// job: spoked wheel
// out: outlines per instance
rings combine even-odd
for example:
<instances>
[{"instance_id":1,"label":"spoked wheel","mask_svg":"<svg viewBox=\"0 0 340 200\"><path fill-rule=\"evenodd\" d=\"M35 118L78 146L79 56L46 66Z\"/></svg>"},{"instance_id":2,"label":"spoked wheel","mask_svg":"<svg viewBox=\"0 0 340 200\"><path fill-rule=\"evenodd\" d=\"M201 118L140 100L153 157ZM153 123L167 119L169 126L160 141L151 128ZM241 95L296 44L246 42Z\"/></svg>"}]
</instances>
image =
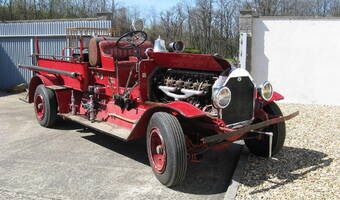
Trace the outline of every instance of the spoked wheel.
<instances>
[{"instance_id":1,"label":"spoked wheel","mask_svg":"<svg viewBox=\"0 0 340 200\"><path fill-rule=\"evenodd\" d=\"M152 116L148 126L147 135L147 149L149 161L155 175L160 182L165 185L169 187L174 186L182 182L186 176L187 162L187 152L184 134L180 124L176 117L170 114L162 112L158 112Z\"/></svg>"},{"instance_id":2,"label":"spoked wheel","mask_svg":"<svg viewBox=\"0 0 340 200\"><path fill-rule=\"evenodd\" d=\"M244 139L245 143L250 151L251 152L259 156L266 157L270 156L269 155L269 136L256 134L255 133L253 134L249 134L249 136L253 136L249 139ZM282 148L285 140L286 133L285 122L281 122L281 123L270 125L272 126L267 127L260 131L267 132L272 132L273 134L272 149L272 155L274 155L278 153ZM264 111L270 116L283 116L283 115L279 107L275 102L271 102L264 107ZM261 122L263 120L257 119L257 122Z\"/></svg>"},{"instance_id":3,"label":"spoked wheel","mask_svg":"<svg viewBox=\"0 0 340 200\"><path fill-rule=\"evenodd\" d=\"M57 104L54 93L43 85L39 85L36 89L34 96L34 105L36 117L40 125L46 127L51 127L55 124L57 116Z\"/></svg>"},{"instance_id":4,"label":"spoked wheel","mask_svg":"<svg viewBox=\"0 0 340 200\"><path fill-rule=\"evenodd\" d=\"M166 155L166 151L164 141L160 133L160 130L157 128L153 128L150 133L150 154L152 165L155 171L160 174L164 173L166 165L167 158Z\"/></svg>"},{"instance_id":5,"label":"spoked wheel","mask_svg":"<svg viewBox=\"0 0 340 200\"><path fill-rule=\"evenodd\" d=\"M35 107L36 116L38 120L42 120L44 118L45 112L45 108L44 97L40 94L35 97L34 105Z\"/></svg>"}]
</instances>

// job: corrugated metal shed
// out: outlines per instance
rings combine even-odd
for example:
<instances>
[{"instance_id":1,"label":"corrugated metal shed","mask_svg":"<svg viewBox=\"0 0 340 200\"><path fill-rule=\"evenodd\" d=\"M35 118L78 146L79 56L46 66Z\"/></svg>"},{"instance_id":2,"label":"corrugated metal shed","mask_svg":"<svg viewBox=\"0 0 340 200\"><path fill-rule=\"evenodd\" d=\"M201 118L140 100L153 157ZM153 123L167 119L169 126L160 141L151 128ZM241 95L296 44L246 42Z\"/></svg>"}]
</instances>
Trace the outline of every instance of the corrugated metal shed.
<instances>
[{"instance_id":1,"label":"corrugated metal shed","mask_svg":"<svg viewBox=\"0 0 340 200\"><path fill-rule=\"evenodd\" d=\"M105 28L111 28L111 21L107 20L94 20L92 21L44 21L38 22L40 21L34 22L16 22L0 23L0 36L8 36L12 37L17 36L29 36L44 35L48 36L53 35L66 35L66 28L79 27Z\"/></svg>"},{"instance_id":2,"label":"corrugated metal shed","mask_svg":"<svg viewBox=\"0 0 340 200\"><path fill-rule=\"evenodd\" d=\"M41 54L48 54L61 55L62 48L66 46L66 28L80 27L89 28L111 28L111 20L99 20L92 19L90 20L76 20L64 21L66 20L44 21L14 22L0 23L0 89L6 89L8 88L24 82L28 83L32 76L32 72L24 69L18 69L17 64L32 64L32 59L30 56L34 51L34 37L38 37L39 41L40 51Z\"/></svg>"}]
</instances>

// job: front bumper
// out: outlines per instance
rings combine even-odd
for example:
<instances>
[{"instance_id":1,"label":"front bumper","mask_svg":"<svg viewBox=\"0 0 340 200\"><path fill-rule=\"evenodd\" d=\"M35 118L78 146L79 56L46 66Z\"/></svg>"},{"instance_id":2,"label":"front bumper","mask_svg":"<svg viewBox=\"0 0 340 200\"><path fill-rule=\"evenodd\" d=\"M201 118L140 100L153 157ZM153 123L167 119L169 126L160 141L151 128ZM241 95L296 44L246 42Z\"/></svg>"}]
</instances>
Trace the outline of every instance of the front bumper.
<instances>
[{"instance_id":1,"label":"front bumper","mask_svg":"<svg viewBox=\"0 0 340 200\"><path fill-rule=\"evenodd\" d=\"M220 129L226 133L223 134L219 134L202 138L202 142L206 144L211 143L222 140L239 135L241 135L248 132L268 126L279 123L284 121L289 120L295 117L299 114L299 111L298 111L289 115L276 118L265 121L247 126L239 129L230 129L221 127Z\"/></svg>"}]
</instances>

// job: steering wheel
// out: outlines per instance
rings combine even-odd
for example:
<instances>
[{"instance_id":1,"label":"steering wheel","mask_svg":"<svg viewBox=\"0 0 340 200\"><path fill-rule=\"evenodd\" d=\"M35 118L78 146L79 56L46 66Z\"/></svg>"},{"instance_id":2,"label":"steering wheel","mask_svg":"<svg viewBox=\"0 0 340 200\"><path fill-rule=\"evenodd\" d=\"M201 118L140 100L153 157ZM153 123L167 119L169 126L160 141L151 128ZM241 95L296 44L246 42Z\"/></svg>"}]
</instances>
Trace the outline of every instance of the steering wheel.
<instances>
[{"instance_id":1,"label":"steering wheel","mask_svg":"<svg viewBox=\"0 0 340 200\"><path fill-rule=\"evenodd\" d=\"M147 39L147 33L146 33L143 31L131 31L133 32L128 32L123 35L117 40L116 45L119 49L134 49L142 45Z\"/></svg>"}]
</instances>

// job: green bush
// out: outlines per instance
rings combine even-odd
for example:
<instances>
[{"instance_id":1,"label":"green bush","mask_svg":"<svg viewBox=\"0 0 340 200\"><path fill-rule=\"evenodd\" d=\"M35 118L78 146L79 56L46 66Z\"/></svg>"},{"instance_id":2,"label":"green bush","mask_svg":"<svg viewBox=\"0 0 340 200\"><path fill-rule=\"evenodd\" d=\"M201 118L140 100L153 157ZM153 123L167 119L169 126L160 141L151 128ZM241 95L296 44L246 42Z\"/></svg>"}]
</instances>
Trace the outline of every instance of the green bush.
<instances>
[{"instance_id":1,"label":"green bush","mask_svg":"<svg viewBox=\"0 0 340 200\"><path fill-rule=\"evenodd\" d=\"M202 53L201 50L192 48L190 47L188 47L184 49L183 53L187 53L200 54Z\"/></svg>"}]
</instances>

